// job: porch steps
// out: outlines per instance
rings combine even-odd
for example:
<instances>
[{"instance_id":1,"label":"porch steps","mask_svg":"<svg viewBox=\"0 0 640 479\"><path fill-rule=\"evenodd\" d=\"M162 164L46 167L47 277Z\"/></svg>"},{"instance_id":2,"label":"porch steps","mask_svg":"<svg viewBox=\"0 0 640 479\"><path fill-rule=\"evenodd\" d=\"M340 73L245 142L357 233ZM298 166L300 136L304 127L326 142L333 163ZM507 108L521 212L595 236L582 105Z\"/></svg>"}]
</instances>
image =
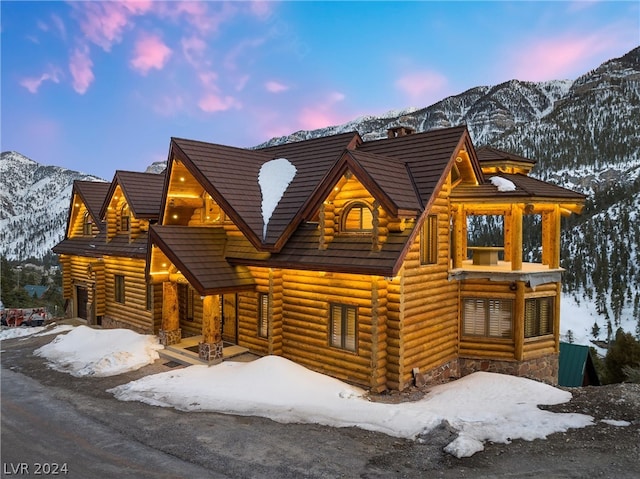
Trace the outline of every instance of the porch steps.
<instances>
[{"instance_id":1,"label":"porch steps","mask_svg":"<svg viewBox=\"0 0 640 479\"><path fill-rule=\"evenodd\" d=\"M198 344L198 341L192 338L188 338L180 343L168 346L163 349L158 351L161 358L177 362L184 365L209 365L210 363L199 358L198 354L185 348ZM250 351L248 349L237 345L232 345L223 347L223 360L227 360L242 355Z\"/></svg>"}]
</instances>

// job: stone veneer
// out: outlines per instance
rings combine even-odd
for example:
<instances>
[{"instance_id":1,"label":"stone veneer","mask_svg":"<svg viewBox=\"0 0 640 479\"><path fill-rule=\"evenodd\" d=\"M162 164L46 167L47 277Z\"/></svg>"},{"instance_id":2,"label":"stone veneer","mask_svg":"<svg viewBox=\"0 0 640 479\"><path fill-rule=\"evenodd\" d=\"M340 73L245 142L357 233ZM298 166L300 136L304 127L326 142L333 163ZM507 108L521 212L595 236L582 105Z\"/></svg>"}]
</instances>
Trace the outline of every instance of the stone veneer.
<instances>
[{"instance_id":1,"label":"stone veneer","mask_svg":"<svg viewBox=\"0 0 640 479\"><path fill-rule=\"evenodd\" d=\"M553 354L522 361L506 361L482 359L459 358L459 366L461 377L478 371L483 371L499 373L528 378L554 385L558 384L558 369L559 365L558 354Z\"/></svg>"},{"instance_id":2,"label":"stone veneer","mask_svg":"<svg viewBox=\"0 0 640 479\"><path fill-rule=\"evenodd\" d=\"M174 344L180 343L182 338L181 328L179 328L175 330L165 330L161 329L158 333L159 341L163 346L168 346Z\"/></svg>"},{"instance_id":3,"label":"stone veneer","mask_svg":"<svg viewBox=\"0 0 640 479\"><path fill-rule=\"evenodd\" d=\"M223 358L223 342L222 341L218 342L210 343L199 342L199 358L202 360L207 361L211 363L217 363L222 362Z\"/></svg>"},{"instance_id":4,"label":"stone veneer","mask_svg":"<svg viewBox=\"0 0 640 479\"><path fill-rule=\"evenodd\" d=\"M558 369L559 365L558 354L552 354L523 361L505 361L482 358L462 358L454 359L436 368L424 372L414 371L414 378L416 386L420 387L429 384L434 385L448 382L451 380L477 372L482 371L505 374L537 380L552 385L558 385Z\"/></svg>"}]
</instances>

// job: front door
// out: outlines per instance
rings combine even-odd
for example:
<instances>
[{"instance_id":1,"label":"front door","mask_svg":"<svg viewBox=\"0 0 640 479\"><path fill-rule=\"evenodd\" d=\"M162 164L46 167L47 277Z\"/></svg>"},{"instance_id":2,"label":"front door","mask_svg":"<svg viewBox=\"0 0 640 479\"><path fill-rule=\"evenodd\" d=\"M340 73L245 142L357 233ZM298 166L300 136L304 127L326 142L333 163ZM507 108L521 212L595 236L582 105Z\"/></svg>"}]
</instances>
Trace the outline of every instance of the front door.
<instances>
[{"instance_id":1,"label":"front door","mask_svg":"<svg viewBox=\"0 0 640 479\"><path fill-rule=\"evenodd\" d=\"M76 309L77 313L77 317L87 320L88 318L87 310L88 296L88 291L86 287L80 286L76 286L76 295L77 307Z\"/></svg>"},{"instance_id":2,"label":"front door","mask_svg":"<svg viewBox=\"0 0 640 479\"><path fill-rule=\"evenodd\" d=\"M220 295L222 322L222 331L223 341L235 344L237 343L237 316L236 312L237 298L237 294L226 294Z\"/></svg>"}]
</instances>

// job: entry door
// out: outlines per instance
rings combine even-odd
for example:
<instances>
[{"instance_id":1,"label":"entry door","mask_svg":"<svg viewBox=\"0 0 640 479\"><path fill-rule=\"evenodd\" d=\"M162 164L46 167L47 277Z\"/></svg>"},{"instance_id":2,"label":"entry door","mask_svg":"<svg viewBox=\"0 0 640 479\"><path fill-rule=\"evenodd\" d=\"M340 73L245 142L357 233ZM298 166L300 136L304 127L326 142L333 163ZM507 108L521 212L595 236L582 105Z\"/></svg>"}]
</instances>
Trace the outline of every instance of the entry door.
<instances>
[{"instance_id":1,"label":"entry door","mask_svg":"<svg viewBox=\"0 0 640 479\"><path fill-rule=\"evenodd\" d=\"M80 286L76 286L76 295L77 307L76 309L78 317L87 320L88 318L87 309L88 295L88 291L86 287Z\"/></svg>"},{"instance_id":2,"label":"entry door","mask_svg":"<svg viewBox=\"0 0 640 479\"><path fill-rule=\"evenodd\" d=\"M236 344L237 342L237 316L236 312L237 298L237 294L226 294L220 295L222 320L222 335L224 341Z\"/></svg>"}]
</instances>

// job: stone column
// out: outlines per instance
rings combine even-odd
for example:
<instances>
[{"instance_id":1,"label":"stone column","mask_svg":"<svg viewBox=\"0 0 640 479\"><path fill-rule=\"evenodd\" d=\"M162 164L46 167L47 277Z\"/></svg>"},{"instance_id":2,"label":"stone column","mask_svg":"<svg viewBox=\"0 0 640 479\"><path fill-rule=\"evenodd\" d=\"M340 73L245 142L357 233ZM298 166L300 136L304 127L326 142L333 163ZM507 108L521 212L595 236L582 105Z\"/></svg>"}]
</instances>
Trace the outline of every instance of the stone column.
<instances>
[{"instance_id":1,"label":"stone column","mask_svg":"<svg viewBox=\"0 0 640 479\"><path fill-rule=\"evenodd\" d=\"M199 345L199 358L212 364L216 364L222 362L223 358L223 349L220 300L219 295L208 295L203 298L203 311L202 332L203 340Z\"/></svg>"},{"instance_id":2,"label":"stone column","mask_svg":"<svg viewBox=\"0 0 640 479\"><path fill-rule=\"evenodd\" d=\"M181 330L179 326L179 312L178 287L177 283L167 281L163 283L162 325L158 335L161 344L165 346L179 343L181 340Z\"/></svg>"}]
</instances>

